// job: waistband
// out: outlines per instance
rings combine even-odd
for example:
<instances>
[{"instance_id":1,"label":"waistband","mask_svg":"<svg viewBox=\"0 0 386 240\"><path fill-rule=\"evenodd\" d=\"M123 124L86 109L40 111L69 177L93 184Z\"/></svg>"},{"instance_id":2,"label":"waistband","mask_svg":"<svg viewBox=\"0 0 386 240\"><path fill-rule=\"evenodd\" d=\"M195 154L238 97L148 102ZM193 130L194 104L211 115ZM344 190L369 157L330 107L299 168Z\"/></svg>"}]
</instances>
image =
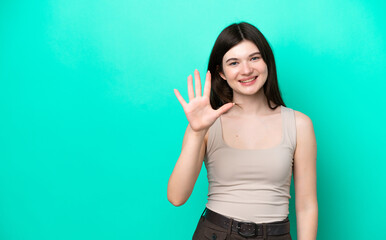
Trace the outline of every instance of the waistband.
<instances>
[{"instance_id":1,"label":"waistband","mask_svg":"<svg viewBox=\"0 0 386 240\"><path fill-rule=\"evenodd\" d=\"M244 237L264 236L264 240L267 236L282 235L290 232L290 223L288 217L284 220L275 222L258 224L251 222L246 222L236 221L235 219L229 218L225 216L211 210L207 208L205 208L201 216L213 223L229 231L230 230L236 232L240 235Z\"/></svg>"}]
</instances>

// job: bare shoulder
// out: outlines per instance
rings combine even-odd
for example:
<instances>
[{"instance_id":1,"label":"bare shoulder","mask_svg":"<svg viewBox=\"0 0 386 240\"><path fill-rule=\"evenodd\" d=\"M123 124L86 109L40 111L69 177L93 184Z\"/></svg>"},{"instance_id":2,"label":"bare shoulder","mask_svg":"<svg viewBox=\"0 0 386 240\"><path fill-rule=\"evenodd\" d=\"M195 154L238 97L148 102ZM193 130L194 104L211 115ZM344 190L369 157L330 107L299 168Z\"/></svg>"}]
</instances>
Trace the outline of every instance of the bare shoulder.
<instances>
[{"instance_id":1,"label":"bare shoulder","mask_svg":"<svg viewBox=\"0 0 386 240\"><path fill-rule=\"evenodd\" d=\"M308 143L315 143L315 134L314 130L313 123L310 117L303 113L298 111L294 110L295 116L296 126L297 142L297 146L301 145L305 145L303 143L307 142Z\"/></svg>"},{"instance_id":2,"label":"bare shoulder","mask_svg":"<svg viewBox=\"0 0 386 240\"><path fill-rule=\"evenodd\" d=\"M296 125L297 129L301 129L308 128L312 127L313 124L311 119L305 114L299 111L294 110L295 115Z\"/></svg>"}]
</instances>

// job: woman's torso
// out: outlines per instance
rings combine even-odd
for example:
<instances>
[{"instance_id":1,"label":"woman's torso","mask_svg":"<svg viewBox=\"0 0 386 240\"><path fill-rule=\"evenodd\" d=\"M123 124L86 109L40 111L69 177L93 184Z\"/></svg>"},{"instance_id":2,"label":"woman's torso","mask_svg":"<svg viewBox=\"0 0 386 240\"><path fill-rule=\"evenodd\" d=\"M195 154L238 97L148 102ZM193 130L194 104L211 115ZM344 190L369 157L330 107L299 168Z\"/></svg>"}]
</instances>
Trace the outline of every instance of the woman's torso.
<instances>
[{"instance_id":1,"label":"woman's torso","mask_svg":"<svg viewBox=\"0 0 386 240\"><path fill-rule=\"evenodd\" d=\"M294 110L279 105L270 115L259 118L242 119L229 117L225 115L217 119L208 132L206 151L204 161L208 174L209 187L207 208L240 221L251 221L256 223L277 221L285 219L288 215L289 189L292 175L293 155L296 144L296 132Z\"/></svg>"}]
</instances>

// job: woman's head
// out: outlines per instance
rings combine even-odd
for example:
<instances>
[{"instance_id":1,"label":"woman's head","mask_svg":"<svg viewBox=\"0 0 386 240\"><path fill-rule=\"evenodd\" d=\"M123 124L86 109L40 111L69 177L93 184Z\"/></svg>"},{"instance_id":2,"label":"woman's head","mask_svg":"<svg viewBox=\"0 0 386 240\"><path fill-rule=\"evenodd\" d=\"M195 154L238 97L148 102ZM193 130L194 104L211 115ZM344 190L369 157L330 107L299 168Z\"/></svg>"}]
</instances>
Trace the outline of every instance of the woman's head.
<instances>
[{"instance_id":1,"label":"woman's head","mask_svg":"<svg viewBox=\"0 0 386 240\"><path fill-rule=\"evenodd\" d=\"M211 73L212 77L212 89L210 99L211 104L214 109L217 109L225 103L232 102L233 98L233 90L223 78L224 76L224 67L223 60L225 54L232 48L241 43L245 44L246 42L250 43L249 46L253 43L259 51L262 59L266 65L268 71L268 75L263 87L264 95L266 96L268 104L271 109L275 109L278 104L285 106L278 87L277 76L275 62L272 50L264 36L257 28L250 24L243 22L236 24L232 24L223 30L218 37L213 47L209 60L208 69ZM276 106L271 106L269 102L273 102Z\"/></svg>"}]
</instances>

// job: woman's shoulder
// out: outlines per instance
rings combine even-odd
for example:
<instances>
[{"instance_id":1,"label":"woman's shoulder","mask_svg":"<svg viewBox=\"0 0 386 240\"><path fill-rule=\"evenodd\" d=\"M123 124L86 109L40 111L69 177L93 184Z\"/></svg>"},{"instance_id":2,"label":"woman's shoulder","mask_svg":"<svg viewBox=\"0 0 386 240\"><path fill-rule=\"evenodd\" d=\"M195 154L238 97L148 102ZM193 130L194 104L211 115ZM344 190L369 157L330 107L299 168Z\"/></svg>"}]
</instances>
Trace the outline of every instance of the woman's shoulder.
<instances>
[{"instance_id":1,"label":"woman's shoulder","mask_svg":"<svg viewBox=\"0 0 386 240\"><path fill-rule=\"evenodd\" d=\"M312 125L312 121L310 117L303 113L299 111L293 109L295 117L296 125L298 127L303 127L307 126Z\"/></svg>"},{"instance_id":2,"label":"woman's shoulder","mask_svg":"<svg viewBox=\"0 0 386 240\"><path fill-rule=\"evenodd\" d=\"M304 139L306 140L314 136L314 129L312 121L310 117L303 113L299 111L295 110L292 111L294 111L296 126L296 132L298 137L297 140Z\"/></svg>"},{"instance_id":3,"label":"woman's shoulder","mask_svg":"<svg viewBox=\"0 0 386 240\"><path fill-rule=\"evenodd\" d=\"M305 114L301 112L287 106L281 106L287 109L294 112L296 124L298 127L298 125L301 126L312 124L312 122L310 118Z\"/></svg>"}]
</instances>

